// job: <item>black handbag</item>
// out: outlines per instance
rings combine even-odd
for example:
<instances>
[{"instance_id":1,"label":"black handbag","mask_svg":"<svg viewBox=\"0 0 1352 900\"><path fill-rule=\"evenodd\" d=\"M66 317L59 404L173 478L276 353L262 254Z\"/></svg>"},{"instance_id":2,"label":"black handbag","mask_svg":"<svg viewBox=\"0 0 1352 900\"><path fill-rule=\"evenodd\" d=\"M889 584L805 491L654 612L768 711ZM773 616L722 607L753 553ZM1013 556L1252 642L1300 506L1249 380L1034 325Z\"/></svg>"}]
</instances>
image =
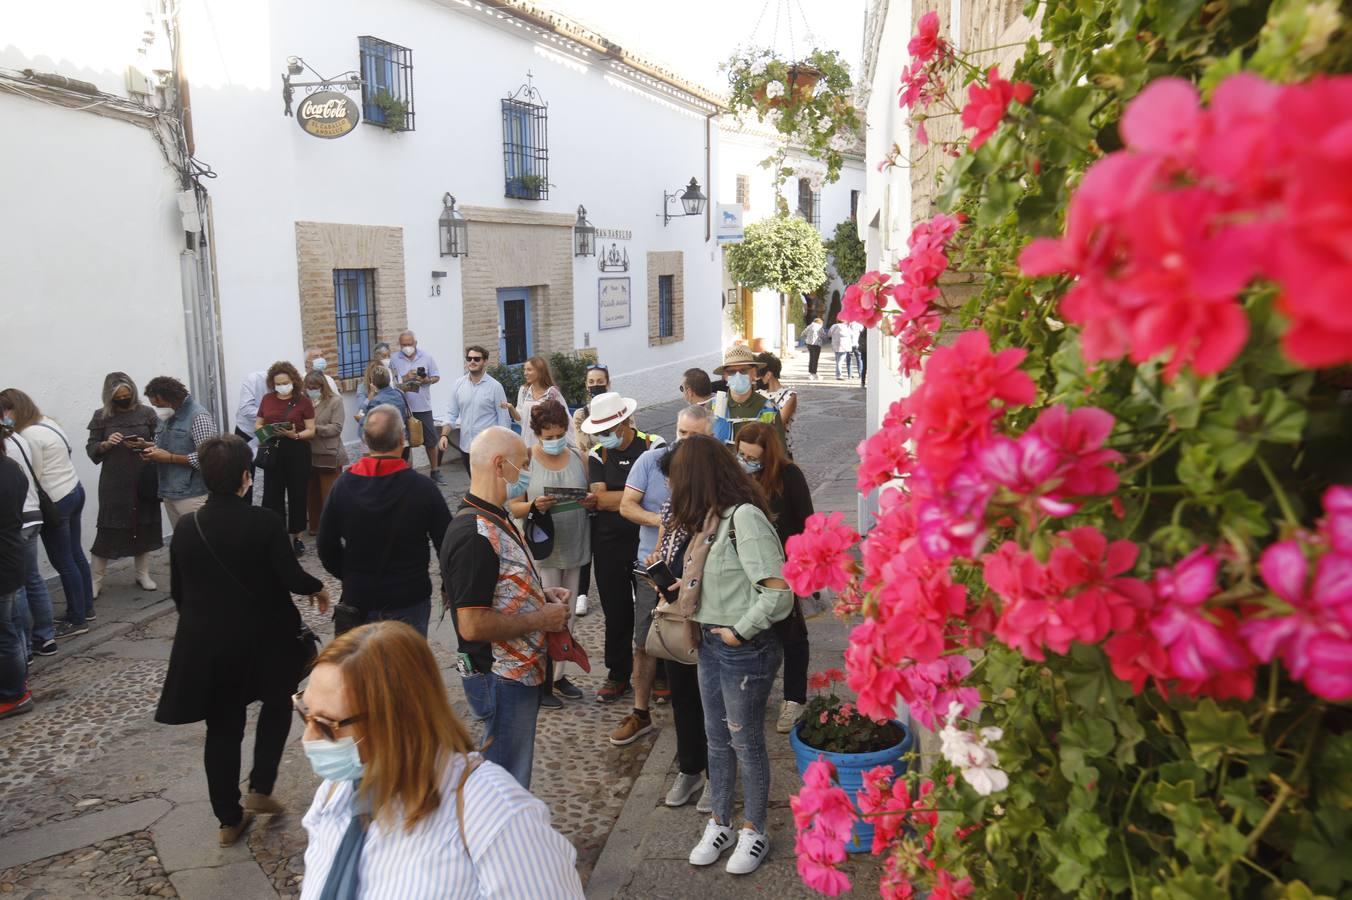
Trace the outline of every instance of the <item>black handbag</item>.
<instances>
[{"instance_id":1,"label":"black handbag","mask_svg":"<svg viewBox=\"0 0 1352 900\"><path fill-rule=\"evenodd\" d=\"M254 463L256 467L267 472L273 471L277 468L280 458L280 449L277 442L278 438L261 443L256 453Z\"/></svg>"},{"instance_id":2,"label":"black handbag","mask_svg":"<svg viewBox=\"0 0 1352 900\"><path fill-rule=\"evenodd\" d=\"M61 517L55 503L41 486L24 449L16 441L15 445L20 451L33 484L36 490L42 521L43 528L55 530L61 523Z\"/></svg>"}]
</instances>

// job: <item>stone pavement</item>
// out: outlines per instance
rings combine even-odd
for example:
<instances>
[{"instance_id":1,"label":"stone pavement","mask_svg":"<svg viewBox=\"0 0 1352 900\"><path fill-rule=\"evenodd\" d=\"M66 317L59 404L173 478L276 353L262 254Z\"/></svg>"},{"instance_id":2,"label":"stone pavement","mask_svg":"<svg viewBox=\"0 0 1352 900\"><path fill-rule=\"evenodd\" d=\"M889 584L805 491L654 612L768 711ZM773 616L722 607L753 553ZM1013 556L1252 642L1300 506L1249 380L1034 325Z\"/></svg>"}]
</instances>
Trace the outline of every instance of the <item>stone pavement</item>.
<instances>
[{"instance_id":1,"label":"stone pavement","mask_svg":"<svg viewBox=\"0 0 1352 900\"><path fill-rule=\"evenodd\" d=\"M722 863L699 869L688 864L688 852L698 840L707 817L694 809L693 803L676 810L662 805L665 794L677 772L674 728L663 728L586 887L590 900L751 897L817 897L799 879L793 852L794 830L788 798L802 786L787 736L774 731L783 693L777 685L768 705L765 725L771 760L769 833L771 838L771 854L753 875L741 877L726 874ZM813 492L814 508L820 512L841 511L851 523L856 516L855 447L864 436L864 396L857 380L837 382L825 360L819 370L825 381L807 382L805 351L786 361L784 381L800 390L799 409L793 436L795 460L803 469ZM846 627L825 608L808 612L812 671L842 666L849 633ZM880 866L866 854L842 866L853 882L855 896L876 896Z\"/></svg>"},{"instance_id":2,"label":"stone pavement","mask_svg":"<svg viewBox=\"0 0 1352 900\"><path fill-rule=\"evenodd\" d=\"M0 722L0 891L22 897L180 896L190 898L298 897L306 838L299 822L317 786L293 727L275 793L291 813L257 820L246 838L233 848L218 849L200 761L204 726L158 726L152 719L176 621L164 590L148 594L135 587L128 561L110 566L95 628L87 635L63 642L59 656L35 660L31 680L37 707L32 714ZM578 621L577 634L599 665L576 680L588 697L557 712L541 712L532 789L552 810L554 823L577 847L579 869L593 896L726 896L735 886L721 869L693 870L684 859L702 824L692 807L673 811L659 805L674 770L674 736L668 707L656 708L657 733L623 749L610 746L605 737L625 711L591 701L603 678L599 662L604 622L594 601L594 613ZM853 518L854 445L863 437L863 395L857 383L829 380L803 389L794 450L812 485L819 509L841 509ZM757 874L735 882L737 892L807 896L794 871L787 799L799 783L786 739L772 733L779 697L771 705L773 855ZM845 640L844 628L828 615L811 620L814 669L838 664ZM435 620L429 636L457 711L468 712L458 678L452 674L454 637L449 621ZM679 400L639 411L639 427L671 436ZM447 501L456 502L468 483L458 464L447 464ZM302 604L302 615L325 639L332 634L331 624ZM167 589L167 557L162 550L151 571ZM302 562L338 591L309 553ZM246 771L252 741L252 715L244 747ZM805 365L805 354L788 364L792 374Z\"/></svg>"}]
</instances>

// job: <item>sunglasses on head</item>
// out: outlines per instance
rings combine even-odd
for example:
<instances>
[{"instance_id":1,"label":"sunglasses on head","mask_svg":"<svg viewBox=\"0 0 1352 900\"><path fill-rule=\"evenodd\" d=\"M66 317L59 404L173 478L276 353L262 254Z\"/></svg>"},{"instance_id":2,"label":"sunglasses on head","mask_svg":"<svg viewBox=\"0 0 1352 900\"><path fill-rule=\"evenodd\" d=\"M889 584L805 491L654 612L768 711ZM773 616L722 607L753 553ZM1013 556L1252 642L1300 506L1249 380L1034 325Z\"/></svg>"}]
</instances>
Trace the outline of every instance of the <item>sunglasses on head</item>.
<instances>
[{"instance_id":1,"label":"sunglasses on head","mask_svg":"<svg viewBox=\"0 0 1352 900\"><path fill-rule=\"evenodd\" d=\"M303 702L303 692L298 692L291 697L294 710L301 719L305 727L313 723L322 736L327 740L332 741L337 740L337 730L359 722L365 718L365 714L360 714L337 721L309 713Z\"/></svg>"},{"instance_id":2,"label":"sunglasses on head","mask_svg":"<svg viewBox=\"0 0 1352 900\"><path fill-rule=\"evenodd\" d=\"M482 356L466 355L465 360L468 362L477 362L484 361L485 357Z\"/></svg>"},{"instance_id":3,"label":"sunglasses on head","mask_svg":"<svg viewBox=\"0 0 1352 900\"><path fill-rule=\"evenodd\" d=\"M609 369L608 365L599 363L595 363L588 366L588 371L593 370L600 370L604 371L608 373Z\"/></svg>"}]
</instances>

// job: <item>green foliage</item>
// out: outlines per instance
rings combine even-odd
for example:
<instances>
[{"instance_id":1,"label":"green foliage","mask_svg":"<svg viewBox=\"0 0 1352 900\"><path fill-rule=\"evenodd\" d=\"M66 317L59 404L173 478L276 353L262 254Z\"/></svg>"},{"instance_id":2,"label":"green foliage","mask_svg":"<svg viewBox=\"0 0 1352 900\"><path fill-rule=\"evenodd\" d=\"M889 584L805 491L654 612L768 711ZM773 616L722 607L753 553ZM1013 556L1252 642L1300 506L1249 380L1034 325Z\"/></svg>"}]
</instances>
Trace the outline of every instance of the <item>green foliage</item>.
<instances>
[{"instance_id":1,"label":"green foliage","mask_svg":"<svg viewBox=\"0 0 1352 900\"><path fill-rule=\"evenodd\" d=\"M824 242L833 267L842 281L848 285L858 281L867 269L865 244L857 237L857 228L853 220L845 220L837 225L831 237Z\"/></svg>"},{"instance_id":2,"label":"green foliage","mask_svg":"<svg viewBox=\"0 0 1352 900\"><path fill-rule=\"evenodd\" d=\"M555 383L563 394L571 411L586 404L587 397L585 381L587 367L596 360L595 353L568 353L556 352L548 357L551 373ZM523 383L522 365L507 366L500 364L489 368L489 374L501 383L510 402L514 402Z\"/></svg>"},{"instance_id":3,"label":"green foliage","mask_svg":"<svg viewBox=\"0 0 1352 900\"><path fill-rule=\"evenodd\" d=\"M503 386L504 392L509 401L514 403L523 381L522 366L518 365L511 366L499 364L489 368L488 373Z\"/></svg>"},{"instance_id":4,"label":"green foliage","mask_svg":"<svg viewBox=\"0 0 1352 900\"><path fill-rule=\"evenodd\" d=\"M397 132L406 130L409 106L406 102L396 97L386 90L381 89L375 96L373 101L377 108L381 110L384 116L384 121L381 125L391 131Z\"/></svg>"},{"instance_id":5,"label":"green foliage","mask_svg":"<svg viewBox=\"0 0 1352 900\"><path fill-rule=\"evenodd\" d=\"M810 747L832 753L871 753L897 746L904 739L904 735L893 723L878 723L858 713L852 704L843 701L833 693L824 693L819 691L809 699L799 720L799 738Z\"/></svg>"},{"instance_id":6,"label":"green foliage","mask_svg":"<svg viewBox=\"0 0 1352 900\"><path fill-rule=\"evenodd\" d=\"M784 166L787 148L791 145L826 163L825 182L832 183L838 179L843 160L841 148L854 140L863 125L853 102L852 84L848 67L836 51L814 50L803 60L782 60L765 47L737 51L723 66L729 77L729 106L735 112L754 113L760 122L770 121L783 138L783 150L762 163L774 169L776 189L793 170ZM779 96L770 96L778 90L783 90Z\"/></svg>"},{"instance_id":7,"label":"green foliage","mask_svg":"<svg viewBox=\"0 0 1352 900\"><path fill-rule=\"evenodd\" d=\"M1352 69L1352 31L1333 0L1036 0L1024 9L1043 29L1006 77L1031 82L1035 92L980 149L954 159L935 198L938 208L967 215L954 252L956 269L986 274L955 317L958 327L984 329L996 348L1021 347L1040 394L1035 404L1011 417L1017 433L1045 406L1090 404L1112 412L1118 423L1108 443L1124 457L1117 497L1087 502L1071 517L1029 525L1013 520L991 542L1013 539L1046 557L1051 531L1089 524L1141 548L1132 577L1143 578L1201 546L1219 548L1228 598L1248 617L1280 605L1260 584L1255 562L1265 545L1315 521L1322 492L1331 482L1352 480L1352 409L1344 400L1347 372L1297 372L1278 351L1279 321L1271 288L1254 284L1241 297L1251 325L1250 343L1229 370L1204 378L1185 370L1168 380L1158 360L1083 362L1077 333L1057 317L1070 280L1020 276L1017 256L1033 237L1061 234L1071 193L1090 164L1122 146L1118 128L1126 104L1156 77L1181 76L1210 91L1228 74L1248 70L1282 83ZM931 773L942 813L927 854L938 867L972 880L976 897L1289 898L1352 896L1352 716L1346 704L1322 703L1276 666L1261 667L1253 698L1200 699L1133 688L1115 676L1100 648L1073 643L1070 653L1035 663L998 644L983 650L972 681L983 693L982 725L1003 729L997 752L1011 782L1007 791L983 798L962 781L942 786L952 768L940 761ZM973 610L988 599L979 567L959 562L951 575L972 592Z\"/></svg>"},{"instance_id":8,"label":"green foliage","mask_svg":"<svg viewBox=\"0 0 1352 900\"><path fill-rule=\"evenodd\" d=\"M783 293L791 294L811 292L825 281L826 250L815 227L797 216L777 216L747 225L743 242L728 245L725 249L727 267L734 280L749 290L771 289Z\"/></svg>"}]
</instances>

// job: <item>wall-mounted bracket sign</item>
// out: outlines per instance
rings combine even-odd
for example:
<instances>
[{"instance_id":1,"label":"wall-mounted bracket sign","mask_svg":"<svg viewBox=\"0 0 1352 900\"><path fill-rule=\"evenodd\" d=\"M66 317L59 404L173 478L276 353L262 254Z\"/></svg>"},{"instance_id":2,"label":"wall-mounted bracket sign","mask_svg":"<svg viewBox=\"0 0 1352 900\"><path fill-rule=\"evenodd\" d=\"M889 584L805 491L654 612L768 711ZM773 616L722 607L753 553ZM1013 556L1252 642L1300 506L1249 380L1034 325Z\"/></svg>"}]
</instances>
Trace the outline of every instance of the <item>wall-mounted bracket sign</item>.
<instances>
[{"instance_id":1,"label":"wall-mounted bracket sign","mask_svg":"<svg viewBox=\"0 0 1352 900\"><path fill-rule=\"evenodd\" d=\"M629 271L630 264L627 252L627 248L622 250L617 244L612 243L609 250L603 250L598 257L598 267L600 271L608 273Z\"/></svg>"},{"instance_id":2,"label":"wall-mounted bracket sign","mask_svg":"<svg viewBox=\"0 0 1352 900\"><path fill-rule=\"evenodd\" d=\"M307 91L295 115L298 124L306 133L319 138L332 139L351 133L360 121L359 103L345 93L361 90L362 80L357 72L349 71L333 78L324 78L301 58L293 56L287 59L287 71L282 74L283 85L284 115L291 116L295 89L301 88ZM312 72L318 81L298 82L290 80L306 71Z\"/></svg>"},{"instance_id":3,"label":"wall-mounted bracket sign","mask_svg":"<svg viewBox=\"0 0 1352 900\"><path fill-rule=\"evenodd\" d=\"M305 132L315 137L330 139L344 136L356 128L360 120L358 105L353 99L338 91L318 91L304 98L297 108L296 121Z\"/></svg>"}]
</instances>

